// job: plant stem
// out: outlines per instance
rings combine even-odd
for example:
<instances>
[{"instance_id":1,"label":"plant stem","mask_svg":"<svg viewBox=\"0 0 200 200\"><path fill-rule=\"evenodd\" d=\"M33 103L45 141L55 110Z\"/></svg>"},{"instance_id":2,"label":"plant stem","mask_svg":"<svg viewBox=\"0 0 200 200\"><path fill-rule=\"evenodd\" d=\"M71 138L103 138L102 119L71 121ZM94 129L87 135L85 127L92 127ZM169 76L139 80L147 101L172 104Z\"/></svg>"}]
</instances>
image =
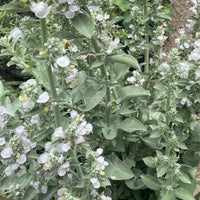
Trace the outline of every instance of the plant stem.
<instances>
[{"instance_id":1,"label":"plant stem","mask_svg":"<svg viewBox=\"0 0 200 200\"><path fill-rule=\"evenodd\" d=\"M54 82L53 77L53 75L51 67L52 66L46 65L46 68L49 80L50 88L52 95L53 99L57 102L58 98ZM45 19L40 19L40 22L42 37L43 48L45 51L44 47L44 43L48 42L47 41L47 32L46 23L46 19L44 18ZM59 105L56 105L54 109L55 115L56 127L60 127L61 125L60 114Z\"/></svg>"},{"instance_id":2,"label":"plant stem","mask_svg":"<svg viewBox=\"0 0 200 200\"><path fill-rule=\"evenodd\" d=\"M110 66L110 79L112 84L116 83L115 82L114 77L113 66ZM115 88L112 89L114 98L116 101L118 98Z\"/></svg>"},{"instance_id":3,"label":"plant stem","mask_svg":"<svg viewBox=\"0 0 200 200\"><path fill-rule=\"evenodd\" d=\"M111 100L111 93L110 88L107 84L109 80L108 77L106 69L104 64L100 66L101 72L105 79L106 83L106 103L105 118L105 122L107 126L109 126L109 122L111 111L111 105L109 105ZM100 51L100 49L97 42L96 38L93 36L91 40L91 41L96 53L99 53ZM99 56L96 57L98 58L96 59L101 60L101 57Z\"/></svg>"},{"instance_id":4,"label":"plant stem","mask_svg":"<svg viewBox=\"0 0 200 200\"><path fill-rule=\"evenodd\" d=\"M75 168L77 172L79 180L83 180L83 173L81 167L78 165L76 165ZM75 163L79 163L77 158L76 155L75 151L72 149L70 151L70 155L72 159Z\"/></svg>"},{"instance_id":5,"label":"plant stem","mask_svg":"<svg viewBox=\"0 0 200 200\"><path fill-rule=\"evenodd\" d=\"M147 1L149 0L145 0L144 5L144 10L145 26L145 67L144 72L147 73L149 72L149 20L147 20L148 16L148 8Z\"/></svg>"}]
</instances>

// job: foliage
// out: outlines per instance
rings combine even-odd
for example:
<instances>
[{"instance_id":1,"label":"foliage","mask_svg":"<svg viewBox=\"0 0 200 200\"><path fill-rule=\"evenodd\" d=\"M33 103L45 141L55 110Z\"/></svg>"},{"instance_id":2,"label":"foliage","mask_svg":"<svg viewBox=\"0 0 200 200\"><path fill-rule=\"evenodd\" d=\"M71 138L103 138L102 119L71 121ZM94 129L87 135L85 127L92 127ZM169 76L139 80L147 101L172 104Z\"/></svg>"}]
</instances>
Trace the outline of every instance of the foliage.
<instances>
[{"instance_id":1,"label":"foliage","mask_svg":"<svg viewBox=\"0 0 200 200\"><path fill-rule=\"evenodd\" d=\"M0 195L8 198L28 200L35 199L81 200L85 199L92 200L128 199L139 200L149 199L170 200L180 199L187 200L195 199L193 195L197 182L195 178L195 168L200 159L195 152L200 151L199 122L200 77L199 60L199 34L194 41L186 41L184 31L181 30L182 36L178 41L178 48L172 50L168 56L168 62L160 64L160 59L154 57L150 67L149 50L153 49L160 53L164 35L163 24L169 17L162 8L155 9L162 5L160 1L153 2L144 0L140 1L103 1L63 0L44 2L32 2L24 0L10 2L2 7L1 11L14 12L22 12L31 10L37 17L23 17L17 26L0 39L1 51L1 56L11 56L8 66L15 65L33 77L20 85L21 92L18 99L10 99L8 91L0 81L0 170L2 175L0 179ZM132 13L132 19L122 21L126 31L116 20L113 5L118 5L122 10ZM132 53L123 51L124 47L130 45L135 48L143 44L134 58ZM145 51L145 74L141 68L142 64L138 63L138 56L141 50ZM149 23L158 24L154 37ZM136 35L140 39L126 37L129 31L132 36ZM144 37L139 36L141 32L145 33ZM130 22L134 26L129 30ZM131 11L127 5L132 6Z\"/></svg>"}]
</instances>

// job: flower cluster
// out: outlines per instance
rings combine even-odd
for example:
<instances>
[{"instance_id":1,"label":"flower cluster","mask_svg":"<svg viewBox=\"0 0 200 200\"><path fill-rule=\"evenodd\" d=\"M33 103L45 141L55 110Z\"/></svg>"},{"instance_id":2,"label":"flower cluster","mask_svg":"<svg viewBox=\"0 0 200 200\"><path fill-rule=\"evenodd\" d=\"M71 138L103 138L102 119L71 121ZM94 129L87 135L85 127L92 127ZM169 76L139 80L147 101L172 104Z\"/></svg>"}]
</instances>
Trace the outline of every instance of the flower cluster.
<instances>
[{"instance_id":1,"label":"flower cluster","mask_svg":"<svg viewBox=\"0 0 200 200\"><path fill-rule=\"evenodd\" d=\"M6 139L5 137L1 137L0 140L0 146L4 148L1 151L1 159L4 164L9 163L9 165L5 168L4 172L6 176L11 176L16 172L14 171L20 168L23 169L23 164L27 161L27 157L26 155L31 149L36 148L37 143L35 142L31 142L30 138L29 140L28 138L28 134L26 131L24 126L19 126L13 131L13 135L6 143ZM9 162L8 160L9 158Z\"/></svg>"}]
</instances>

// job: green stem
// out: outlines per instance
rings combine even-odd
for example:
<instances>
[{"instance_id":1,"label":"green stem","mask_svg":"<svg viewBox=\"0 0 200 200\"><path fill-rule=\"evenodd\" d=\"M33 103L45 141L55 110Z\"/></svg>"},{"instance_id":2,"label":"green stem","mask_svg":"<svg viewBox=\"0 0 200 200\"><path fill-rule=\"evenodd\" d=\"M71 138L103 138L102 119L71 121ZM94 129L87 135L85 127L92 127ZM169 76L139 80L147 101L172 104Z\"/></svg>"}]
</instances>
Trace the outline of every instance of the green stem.
<instances>
[{"instance_id":1,"label":"green stem","mask_svg":"<svg viewBox=\"0 0 200 200\"><path fill-rule=\"evenodd\" d=\"M76 165L75 168L77 172L79 180L83 180L83 173L81 168L80 165ZM72 149L71 148L70 153L71 158L75 163L79 164L78 159L77 159L75 151Z\"/></svg>"},{"instance_id":2,"label":"green stem","mask_svg":"<svg viewBox=\"0 0 200 200\"><path fill-rule=\"evenodd\" d=\"M115 84L114 76L113 67L114 66L110 66L110 79L112 84ZM112 89L114 98L116 101L118 98L115 88Z\"/></svg>"},{"instance_id":3,"label":"green stem","mask_svg":"<svg viewBox=\"0 0 200 200\"><path fill-rule=\"evenodd\" d=\"M144 17L146 21L145 24L145 67L144 72L147 73L149 72L149 20L147 20L148 16L148 8L147 1L149 0L145 0L144 7Z\"/></svg>"},{"instance_id":4,"label":"green stem","mask_svg":"<svg viewBox=\"0 0 200 200\"><path fill-rule=\"evenodd\" d=\"M53 74L52 71L51 66L46 65L46 68L49 80L50 88L52 95L53 99L57 102L58 98L54 82L53 78ZM40 22L42 37L43 48L45 51L44 47L44 43L48 42L47 41L47 32L46 23L46 19L44 18L45 19L40 19ZM61 125L60 114L59 105L56 105L54 109L55 115L56 127L60 127Z\"/></svg>"},{"instance_id":5,"label":"green stem","mask_svg":"<svg viewBox=\"0 0 200 200\"><path fill-rule=\"evenodd\" d=\"M107 126L109 126L109 122L111 111L111 107L110 103L111 99L111 93L110 88L107 84L109 80L108 77L106 69L104 64L100 66L100 68L101 72L105 79L106 83L107 90L106 91L106 102L105 117L105 122ZM99 53L100 51L100 49L97 42L96 38L93 36L91 40L91 41L96 53ZM96 59L101 60L101 57L99 56L96 57L98 58Z\"/></svg>"}]
</instances>

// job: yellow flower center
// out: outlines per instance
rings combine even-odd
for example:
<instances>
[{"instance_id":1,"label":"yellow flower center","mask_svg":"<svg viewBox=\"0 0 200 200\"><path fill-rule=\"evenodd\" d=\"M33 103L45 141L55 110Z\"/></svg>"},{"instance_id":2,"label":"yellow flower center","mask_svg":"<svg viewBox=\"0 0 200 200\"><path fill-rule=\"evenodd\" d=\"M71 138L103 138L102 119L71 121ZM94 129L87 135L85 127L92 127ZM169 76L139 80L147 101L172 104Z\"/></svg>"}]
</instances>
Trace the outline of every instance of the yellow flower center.
<instances>
[{"instance_id":1,"label":"yellow flower center","mask_svg":"<svg viewBox=\"0 0 200 200\"><path fill-rule=\"evenodd\" d=\"M188 76L188 73L186 72L183 73L184 76Z\"/></svg>"},{"instance_id":2,"label":"yellow flower center","mask_svg":"<svg viewBox=\"0 0 200 200\"><path fill-rule=\"evenodd\" d=\"M105 174L105 172L104 171L100 171L100 175L104 176Z\"/></svg>"},{"instance_id":3,"label":"yellow flower center","mask_svg":"<svg viewBox=\"0 0 200 200\"><path fill-rule=\"evenodd\" d=\"M76 117L75 122L79 122L79 118L77 118Z\"/></svg>"},{"instance_id":4,"label":"yellow flower center","mask_svg":"<svg viewBox=\"0 0 200 200\"><path fill-rule=\"evenodd\" d=\"M62 180L60 180L57 182L61 185L62 184Z\"/></svg>"},{"instance_id":5,"label":"yellow flower center","mask_svg":"<svg viewBox=\"0 0 200 200\"><path fill-rule=\"evenodd\" d=\"M44 51L40 51L39 54L41 56L46 56L46 52Z\"/></svg>"},{"instance_id":6,"label":"yellow flower center","mask_svg":"<svg viewBox=\"0 0 200 200\"><path fill-rule=\"evenodd\" d=\"M45 163L45 167L48 168L51 166L51 162L49 161Z\"/></svg>"},{"instance_id":7,"label":"yellow flower center","mask_svg":"<svg viewBox=\"0 0 200 200\"><path fill-rule=\"evenodd\" d=\"M19 100L20 102L24 102L27 101L28 97L26 96L19 96Z\"/></svg>"},{"instance_id":8,"label":"yellow flower center","mask_svg":"<svg viewBox=\"0 0 200 200\"><path fill-rule=\"evenodd\" d=\"M71 88L73 88L77 86L77 82L76 81L72 81L69 86Z\"/></svg>"},{"instance_id":9,"label":"yellow flower center","mask_svg":"<svg viewBox=\"0 0 200 200\"><path fill-rule=\"evenodd\" d=\"M67 39L63 39L62 42L63 46L64 45L68 44L68 40Z\"/></svg>"},{"instance_id":10,"label":"yellow flower center","mask_svg":"<svg viewBox=\"0 0 200 200\"><path fill-rule=\"evenodd\" d=\"M49 112L49 108L47 107L45 107L44 110L45 113Z\"/></svg>"},{"instance_id":11,"label":"yellow flower center","mask_svg":"<svg viewBox=\"0 0 200 200\"><path fill-rule=\"evenodd\" d=\"M17 153L16 157L18 160L21 156L20 153Z\"/></svg>"},{"instance_id":12,"label":"yellow flower center","mask_svg":"<svg viewBox=\"0 0 200 200\"><path fill-rule=\"evenodd\" d=\"M68 141L67 144L69 147L71 145L71 141Z\"/></svg>"},{"instance_id":13,"label":"yellow flower center","mask_svg":"<svg viewBox=\"0 0 200 200\"><path fill-rule=\"evenodd\" d=\"M75 65L70 65L70 69L73 70L75 67Z\"/></svg>"},{"instance_id":14,"label":"yellow flower center","mask_svg":"<svg viewBox=\"0 0 200 200\"><path fill-rule=\"evenodd\" d=\"M65 200L65 196L61 196L61 200Z\"/></svg>"},{"instance_id":15,"label":"yellow flower center","mask_svg":"<svg viewBox=\"0 0 200 200\"><path fill-rule=\"evenodd\" d=\"M21 2L25 3L29 0L20 0Z\"/></svg>"}]
</instances>

